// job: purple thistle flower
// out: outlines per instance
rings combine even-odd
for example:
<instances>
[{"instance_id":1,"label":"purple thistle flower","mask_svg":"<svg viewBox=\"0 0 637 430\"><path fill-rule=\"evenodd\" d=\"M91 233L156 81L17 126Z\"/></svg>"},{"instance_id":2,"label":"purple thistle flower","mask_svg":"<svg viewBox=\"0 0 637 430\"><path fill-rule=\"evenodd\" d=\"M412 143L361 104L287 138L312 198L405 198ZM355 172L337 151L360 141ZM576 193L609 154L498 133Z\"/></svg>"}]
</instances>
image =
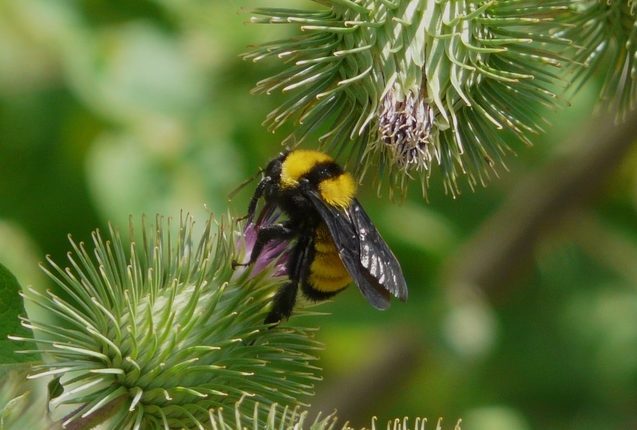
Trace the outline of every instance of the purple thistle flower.
<instances>
[{"instance_id":1,"label":"purple thistle flower","mask_svg":"<svg viewBox=\"0 0 637 430\"><path fill-rule=\"evenodd\" d=\"M289 243L286 241L273 240L266 245L254 264L250 268L241 266L237 268L238 271L250 269L253 276L260 273L270 265L274 267L274 276L287 276L287 264L289 256ZM281 214L279 211L268 211L266 214L265 209L256 221L248 220L237 243L237 249L244 251L240 253L246 261L249 259L255 244L259 228L274 224L279 218Z\"/></svg>"}]
</instances>

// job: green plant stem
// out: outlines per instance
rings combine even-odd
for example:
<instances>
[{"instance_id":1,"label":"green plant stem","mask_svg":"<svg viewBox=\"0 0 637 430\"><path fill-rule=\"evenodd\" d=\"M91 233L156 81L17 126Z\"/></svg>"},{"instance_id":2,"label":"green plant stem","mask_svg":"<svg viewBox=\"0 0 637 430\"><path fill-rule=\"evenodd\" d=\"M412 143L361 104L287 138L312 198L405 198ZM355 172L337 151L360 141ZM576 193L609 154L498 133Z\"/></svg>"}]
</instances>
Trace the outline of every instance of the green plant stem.
<instances>
[{"instance_id":1,"label":"green plant stem","mask_svg":"<svg viewBox=\"0 0 637 430\"><path fill-rule=\"evenodd\" d=\"M474 236L465 243L454 258L450 259L443 273L443 282L453 288L478 287L493 299L511 285L513 280L530 262L536 243L568 213L581 207L590 201L613 173L633 146L637 137L637 112L632 112L624 123L615 126L613 113L592 121L590 127L574 141L582 143L570 145L571 150L522 180L519 186L514 186L507 200L498 211L483 224Z\"/></svg>"}]
</instances>

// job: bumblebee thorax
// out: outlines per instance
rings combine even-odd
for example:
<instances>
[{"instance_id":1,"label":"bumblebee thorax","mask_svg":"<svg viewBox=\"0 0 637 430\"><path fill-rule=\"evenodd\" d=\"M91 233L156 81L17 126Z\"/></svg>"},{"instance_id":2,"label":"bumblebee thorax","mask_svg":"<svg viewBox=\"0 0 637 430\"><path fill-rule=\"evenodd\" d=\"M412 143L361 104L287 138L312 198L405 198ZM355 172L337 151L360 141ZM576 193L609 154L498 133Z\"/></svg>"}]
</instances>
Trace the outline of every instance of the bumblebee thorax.
<instances>
[{"instance_id":1,"label":"bumblebee thorax","mask_svg":"<svg viewBox=\"0 0 637 430\"><path fill-rule=\"evenodd\" d=\"M295 150L290 152L282 163L280 181L281 186L285 188L292 188L298 186L300 178L308 175L317 165L334 161L329 155L318 151L310 150Z\"/></svg>"}]
</instances>

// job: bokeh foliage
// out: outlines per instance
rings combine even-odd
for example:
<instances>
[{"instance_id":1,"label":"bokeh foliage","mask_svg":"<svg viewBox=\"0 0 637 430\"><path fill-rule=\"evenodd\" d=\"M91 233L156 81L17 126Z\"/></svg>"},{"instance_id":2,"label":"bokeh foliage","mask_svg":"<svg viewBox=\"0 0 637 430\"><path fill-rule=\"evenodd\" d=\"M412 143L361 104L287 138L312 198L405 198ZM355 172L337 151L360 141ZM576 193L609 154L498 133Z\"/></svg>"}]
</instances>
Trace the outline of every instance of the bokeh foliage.
<instances>
[{"instance_id":1,"label":"bokeh foliage","mask_svg":"<svg viewBox=\"0 0 637 430\"><path fill-rule=\"evenodd\" d=\"M292 29L244 25L249 15L238 10L263 6L258 0L223 2L190 0L181 2L84 0L76 2L3 0L0 5L0 259L24 285L53 289L33 269L46 253L63 261L69 232L79 241L88 238L91 230L110 221L121 227L127 224L129 214L175 213L183 208L199 219L207 218L209 208L218 213L226 211L226 193L276 153L287 129L271 135L259 124L283 99L250 96L249 89L267 73L282 70L274 64L256 67L238 58L248 44L290 36ZM334 314L319 320L321 340L329 346L321 359L326 379L316 400L323 404L379 359L390 375L404 367L409 373L386 389L369 395L364 406L339 414L363 426L374 413L380 420L399 415L463 417L467 428L521 430L532 428L631 428L637 420L634 400L637 389L637 296L634 263L637 259L637 153L633 151L595 199L541 239L525 269L496 294L460 301L448 295L446 262L503 203L525 174L537 170L556 155L576 151L578 142L566 144L573 131L599 119L590 115L603 85L592 77L563 112L543 112L553 123L531 148L508 160L509 170L487 188L450 199L439 182L431 182L428 204L423 201L419 190L412 190L402 207L376 198L368 185L362 186L360 199L403 264L410 287L410 300L383 313L373 311L352 288L321 308ZM385 359L387 350L416 344L409 367L405 358ZM242 215L250 186L230 206ZM278 7L307 7L305 0L280 0Z\"/></svg>"}]
</instances>

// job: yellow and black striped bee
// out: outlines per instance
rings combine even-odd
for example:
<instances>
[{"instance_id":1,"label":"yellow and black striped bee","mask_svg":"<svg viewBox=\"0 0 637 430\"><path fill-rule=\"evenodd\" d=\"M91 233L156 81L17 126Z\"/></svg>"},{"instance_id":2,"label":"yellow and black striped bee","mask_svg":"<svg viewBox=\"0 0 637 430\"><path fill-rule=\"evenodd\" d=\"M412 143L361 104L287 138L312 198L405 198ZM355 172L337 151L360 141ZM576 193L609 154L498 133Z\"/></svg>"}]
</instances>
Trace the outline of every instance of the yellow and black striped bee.
<instances>
[{"instance_id":1,"label":"yellow and black striped bee","mask_svg":"<svg viewBox=\"0 0 637 430\"><path fill-rule=\"evenodd\" d=\"M249 205L247 217L252 218L260 199L264 196L265 202L264 212L278 207L287 216L287 220L279 224L261 225L258 229L257 238L251 253L249 264L254 263L266 245L273 240L296 241L291 250L287 264L288 281L275 295L271 311L266 319L265 323L275 323L290 316L296 301L299 286L306 297L315 301L328 299L345 288L352 280L372 306L378 309L385 309L389 306L390 294L404 301L408 294L406 283L399 263L355 197L356 185L352 176L346 172L327 154L310 150L293 150L283 152L269 163Z\"/></svg>"}]
</instances>

